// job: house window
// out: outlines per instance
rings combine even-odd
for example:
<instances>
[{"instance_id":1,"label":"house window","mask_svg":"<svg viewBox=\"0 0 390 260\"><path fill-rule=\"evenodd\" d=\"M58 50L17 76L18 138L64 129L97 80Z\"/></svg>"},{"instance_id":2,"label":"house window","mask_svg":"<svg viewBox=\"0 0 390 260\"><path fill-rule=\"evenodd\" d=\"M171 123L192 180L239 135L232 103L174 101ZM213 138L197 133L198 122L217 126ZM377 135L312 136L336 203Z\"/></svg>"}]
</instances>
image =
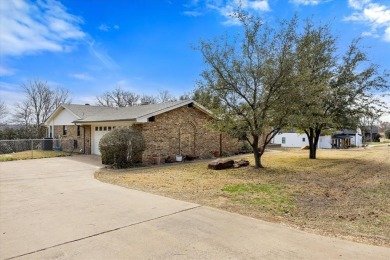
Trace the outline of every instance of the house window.
<instances>
[{"instance_id":1,"label":"house window","mask_svg":"<svg viewBox=\"0 0 390 260\"><path fill-rule=\"evenodd\" d=\"M102 131L102 127L100 125L99 130L100 131Z\"/></svg>"},{"instance_id":2,"label":"house window","mask_svg":"<svg viewBox=\"0 0 390 260\"><path fill-rule=\"evenodd\" d=\"M305 137L303 137L302 140L302 142L305 142Z\"/></svg>"},{"instance_id":3,"label":"house window","mask_svg":"<svg viewBox=\"0 0 390 260\"><path fill-rule=\"evenodd\" d=\"M95 127L95 131L98 131L100 129L97 127Z\"/></svg>"},{"instance_id":4,"label":"house window","mask_svg":"<svg viewBox=\"0 0 390 260\"><path fill-rule=\"evenodd\" d=\"M67 126L65 125L63 125L63 134L64 136L67 135Z\"/></svg>"},{"instance_id":5,"label":"house window","mask_svg":"<svg viewBox=\"0 0 390 260\"><path fill-rule=\"evenodd\" d=\"M53 128L52 126L49 126L49 137L52 138Z\"/></svg>"},{"instance_id":6,"label":"house window","mask_svg":"<svg viewBox=\"0 0 390 260\"><path fill-rule=\"evenodd\" d=\"M108 131L111 131L111 126L109 126L108 129Z\"/></svg>"},{"instance_id":7,"label":"house window","mask_svg":"<svg viewBox=\"0 0 390 260\"><path fill-rule=\"evenodd\" d=\"M286 137L282 137L282 144L285 144L286 142Z\"/></svg>"},{"instance_id":8,"label":"house window","mask_svg":"<svg viewBox=\"0 0 390 260\"><path fill-rule=\"evenodd\" d=\"M105 131L107 131L107 127L105 125L104 130Z\"/></svg>"},{"instance_id":9,"label":"house window","mask_svg":"<svg viewBox=\"0 0 390 260\"><path fill-rule=\"evenodd\" d=\"M77 136L80 136L81 134L81 128L78 124L77 129Z\"/></svg>"}]
</instances>

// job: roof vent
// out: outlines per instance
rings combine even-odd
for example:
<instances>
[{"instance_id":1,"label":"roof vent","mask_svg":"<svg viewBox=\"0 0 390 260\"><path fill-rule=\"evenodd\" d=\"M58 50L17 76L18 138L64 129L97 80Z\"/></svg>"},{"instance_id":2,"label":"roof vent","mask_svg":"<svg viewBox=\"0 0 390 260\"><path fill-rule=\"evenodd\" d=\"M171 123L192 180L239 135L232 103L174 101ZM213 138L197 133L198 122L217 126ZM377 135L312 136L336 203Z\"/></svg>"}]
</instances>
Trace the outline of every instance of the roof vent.
<instances>
[{"instance_id":1,"label":"roof vent","mask_svg":"<svg viewBox=\"0 0 390 260\"><path fill-rule=\"evenodd\" d=\"M85 106L89 106L91 104L87 103L86 102Z\"/></svg>"}]
</instances>

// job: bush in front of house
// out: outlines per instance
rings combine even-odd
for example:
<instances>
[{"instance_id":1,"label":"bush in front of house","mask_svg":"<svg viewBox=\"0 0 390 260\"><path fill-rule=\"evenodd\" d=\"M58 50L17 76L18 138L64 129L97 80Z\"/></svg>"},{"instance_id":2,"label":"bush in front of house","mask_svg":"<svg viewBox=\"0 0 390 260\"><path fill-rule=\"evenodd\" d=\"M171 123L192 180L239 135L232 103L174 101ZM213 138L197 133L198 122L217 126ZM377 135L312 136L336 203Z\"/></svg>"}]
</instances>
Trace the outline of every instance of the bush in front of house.
<instances>
[{"instance_id":1,"label":"bush in front of house","mask_svg":"<svg viewBox=\"0 0 390 260\"><path fill-rule=\"evenodd\" d=\"M373 138L372 142L380 142L380 139L381 135L376 133L377 134L373 134L372 140Z\"/></svg>"},{"instance_id":2,"label":"bush in front of house","mask_svg":"<svg viewBox=\"0 0 390 260\"><path fill-rule=\"evenodd\" d=\"M385 137L386 139L390 139L390 129L386 129L388 130L385 130Z\"/></svg>"},{"instance_id":3,"label":"bush in front of house","mask_svg":"<svg viewBox=\"0 0 390 260\"><path fill-rule=\"evenodd\" d=\"M143 137L141 133L133 129L129 128L117 128L112 131L104 135L101 139L99 143L100 152L101 152L102 163L106 165L110 165L115 168L125 168L135 164L141 162L142 158L142 153L145 149L145 142Z\"/></svg>"}]
</instances>

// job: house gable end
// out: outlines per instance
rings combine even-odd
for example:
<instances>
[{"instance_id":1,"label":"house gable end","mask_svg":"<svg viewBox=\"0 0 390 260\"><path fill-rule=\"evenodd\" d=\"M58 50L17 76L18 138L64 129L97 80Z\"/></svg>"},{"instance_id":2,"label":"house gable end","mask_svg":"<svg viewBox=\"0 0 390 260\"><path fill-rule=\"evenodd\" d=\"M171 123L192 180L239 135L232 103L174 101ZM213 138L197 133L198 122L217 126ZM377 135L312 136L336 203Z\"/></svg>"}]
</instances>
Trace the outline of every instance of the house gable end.
<instances>
[{"instance_id":1,"label":"house gable end","mask_svg":"<svg viewBox=\"0 0 390 260\"><path fill-rule=\"evenodd\" d=\"M186 106L195 108L213 118L213 113L201 105L196 102L192 100L186 100L179 104L174 106L170 107L141 116L136 119L136 122L141 122L139 123L148 122L149 120L149 118L154 118L154 117L159 115L173 110L182 107L186 107Z\"/></svg>"},{"instance_id":2,"label":"house gable end","mask_svg":"<svg viewBox=\"0 0 390 260\"><path fill-rule=\"evenodd\" d=\"M49 118L45 123L45 125L72 125L75 120L79 119L77 116L68 109L67 109L62 106L60 106Z\"/></svg>"}]
</instances>

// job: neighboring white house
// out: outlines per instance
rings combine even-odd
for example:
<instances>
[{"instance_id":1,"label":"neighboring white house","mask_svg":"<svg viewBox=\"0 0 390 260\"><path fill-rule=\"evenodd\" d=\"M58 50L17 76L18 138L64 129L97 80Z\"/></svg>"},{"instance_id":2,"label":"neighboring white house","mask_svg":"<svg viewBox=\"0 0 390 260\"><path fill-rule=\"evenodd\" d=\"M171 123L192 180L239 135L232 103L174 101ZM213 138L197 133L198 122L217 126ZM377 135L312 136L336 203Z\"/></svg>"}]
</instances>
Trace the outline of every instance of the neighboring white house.
<instances>
[{"instance_id":1,"label":"neighboring white house","mask_svg":"<svg viewBox=\"0 0 390 260\"><path fill-rule=\"evenodd\" d=\"M341 148L345 146L351 146L362 147L362 137L361 130L357 129L356 131L344 130L339 132L333 135L324 135L320 136L318 144L318 148L328 149L333 148ZM294 129L289 131L283 131L279 133L274 137L273 142L275 144L281 144L282 147L301 147L309 145L308 139L306 133L297 133Z\"/></svg>"}]
</instances>

